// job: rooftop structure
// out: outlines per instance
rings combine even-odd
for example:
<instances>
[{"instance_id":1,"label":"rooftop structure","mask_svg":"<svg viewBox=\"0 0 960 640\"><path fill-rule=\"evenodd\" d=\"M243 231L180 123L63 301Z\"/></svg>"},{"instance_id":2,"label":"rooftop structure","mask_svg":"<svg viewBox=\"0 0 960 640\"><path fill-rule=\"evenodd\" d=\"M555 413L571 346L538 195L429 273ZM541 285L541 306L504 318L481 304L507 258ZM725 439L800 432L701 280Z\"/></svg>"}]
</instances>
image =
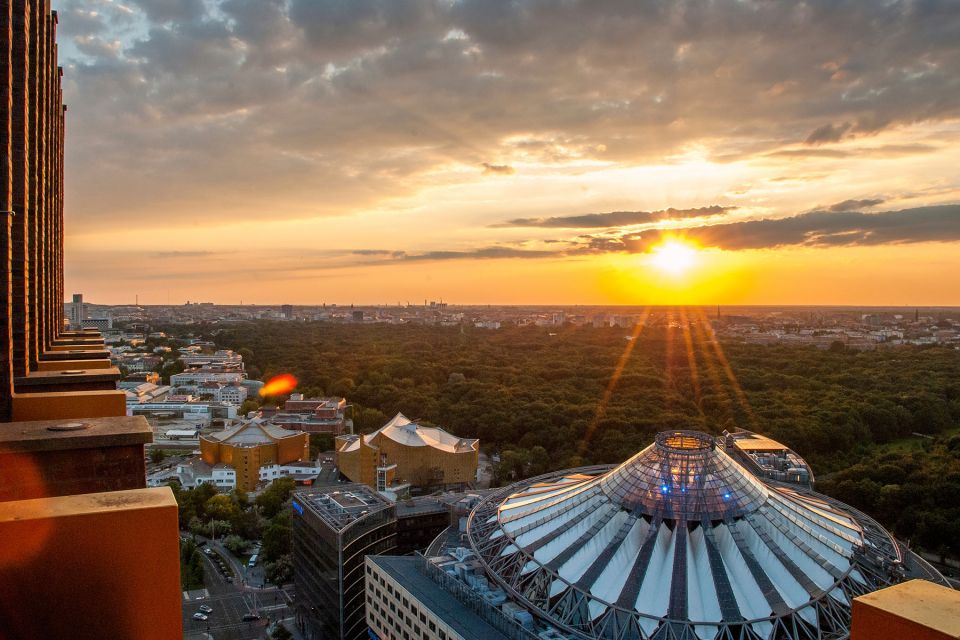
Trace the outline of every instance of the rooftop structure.
<instances>
[{"instance_id":1,"label":"rooftop structure","mask_svg":"<svg viewBox=\"0 0 960 640\"><path fill-rule=\"evenodd\" d=\"M329 487L297 492L296 501L304 507L310 510L333 531L340 532L371 513L381 510L396 508L393 503L364 485L341 485L337 487Z\"/></svg>"},{"instance_id":2,"label":"rooftop structure","mask_svg":"<svg viewBox=\"0 0 960 640\"><path fill-rule=\"evenodd\" d=\"M440 428L423 426L399 413L393 419L373 433L361 436L349 435L337 438L337 465L343 475L356 482L362 482L379 490L389 489L395 483L411 484L419 487L438 486L463 488L475 479L479 456L479 440L457 437Z\"/></svg>"},{"instance_id":3,"label":"rooftop structure","mask_svg":"<svg viewBox=\"0 0 960 640\"><path fill-rule=\"evenodd\" d=\"M784 445L765 436L745 430L738 430L732 433L724 432L724 445L728 453L737 457L738 461L748 467L752 472L761 477L782 482L786 482L813 487L814 476L805 460Z\"/></svg>"},{"instance_id":4,"label":"rooftop structure","mask_svg":"<svg viewBox=\"0 0 960 640\"><path fill-rule=\"evenodd\" d=\"M495 611L483 615L494 622L505 612L516 623L505 631L516 638L550 635L569 638L747 640L840 639L849 637L853 599L914 576L942 582L942 576L900 546L881 526L864 514L804 486L767 480L724 450L725 441L699 432L672 431L659 434L654 443L619 466L574 469L524 481L488 495L473 509L460 534L440 536L442 543L455 546L426 564L440 588L456 592L469 586L473 591L460 600L487 602Z\"/></svg>"}]
</instances>

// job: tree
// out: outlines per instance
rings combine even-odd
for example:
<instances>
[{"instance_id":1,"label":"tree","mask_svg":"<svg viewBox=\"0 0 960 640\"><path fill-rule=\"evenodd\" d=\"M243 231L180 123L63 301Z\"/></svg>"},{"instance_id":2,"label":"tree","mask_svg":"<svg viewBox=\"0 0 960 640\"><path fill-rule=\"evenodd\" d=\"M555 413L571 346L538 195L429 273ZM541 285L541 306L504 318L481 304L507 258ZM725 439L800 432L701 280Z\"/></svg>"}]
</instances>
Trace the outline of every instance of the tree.
<instances>
[{"instance_id":1,"label":"tree","mask_svg":"<svg viewBox=\"0 0 960 640\"><path fill-rule=\"evenodd\" d=\"M223 540L223 546L235 555L239 555L249 547L249 541L245 540L239 536L231 534Z\"/></svg>"},{"instance_id":2,"label":"tree","mask_svg":"<svg viewBox=\"0 0 960 640\"><path fill-rule=\"evenodd\" d=\"M207 524L204 531L208 537L213 538L230 534L231 532L231 525L229 521L219 520L213 519Z\"/></svg>"},{"instance_id":3,"label":"tree","mask_svg":"<svg viewBox=\"0 0 960 640\"><path fill-rule=\"evenodd\" d=\"M243 416L245 416L249 413L259 410L260 406L259 402L257 400L250 398L245 399L241 405L238 413Z\"/></svg>"},{"instance_id":4,"label":"tree","mask_svg":"<svg viewBox=\"0 0 960 640\"><path fill-rule=\"evenodd\" d=\"M181 585L183 590L197 589L202 588L204 583L203 564L203 559L195 544L192 541L188 540L181 543L180 549Z\"/></svg>"},{"instance_id":5,"label":"tree","mask_svg":"<svg viewBox=\"0 0 960 640\"><path fill-rule=\"evenodd\" d=\"M292 553L293 541L293 532L289 517L284 514L274 519L264 532L261 554L267 562L276 562L283 556Z\"/></svg>"},{"instance_id":6,"label":"tree","mask_svg":"<svg viewBox=\"0 0 960 640\"><path fill-rule=\"evenodd\" d=\"M255 503L259 507L266 518L271 519L280 512L296 485L294 480L290 478L277 478L257 497Z\"/></svg>"},{"instance_id":7,"label":"tree","mask_svg":"<svg viewBox=\"0 0 960 640\"><path fill-rule=\"evenodd\" d=\"M293 637L292 633L286 629L286 627L280 622L278 622L272 631L270 636L271 640L291 640Z\"/></svg>"},{"instance_id":8,"label":"tree","mask_svg":"<svg viewBox=\"0 0 960 640\"><path fill-rule=\"evenodd\" d=\"M166 454L162 449L158 448L151 448L150 453L150 459L153 464L160 464L164 459Z\"/></svg>"},{"instance_id":9,"label":"tree","mask_svg":"<svg viewBox=\"0 0 960 640\"><path fill-rule=\"evenodd\" d=\"M229 495L216 495L208 499L205 505L205 513L211 519L229 521L239 513L239 508Z\"/></svg>"},{"instance_id":10,"label":"tree","mask_svg":"<svg viewBox=\"0 0 960 640\"><path fill-rule=\"evenodd\" d=\"M276 561L267 563L264 570L264 574L267 580L272 583L279 586L287 583L291 581L293 577L293 565L292 554L285 554L279 557Z\"/></svg>"},{"instance_id":11,"label":"tree","mask_svg":"<svg viewBox=\"0 0 960 640\"><path fill-rule=\"evenodd\" d=\"M238 487L231 491L230 496L233 501L241 511L247 509L249 505L249 498L247 492Z\"/></svg>"}]
</instances>

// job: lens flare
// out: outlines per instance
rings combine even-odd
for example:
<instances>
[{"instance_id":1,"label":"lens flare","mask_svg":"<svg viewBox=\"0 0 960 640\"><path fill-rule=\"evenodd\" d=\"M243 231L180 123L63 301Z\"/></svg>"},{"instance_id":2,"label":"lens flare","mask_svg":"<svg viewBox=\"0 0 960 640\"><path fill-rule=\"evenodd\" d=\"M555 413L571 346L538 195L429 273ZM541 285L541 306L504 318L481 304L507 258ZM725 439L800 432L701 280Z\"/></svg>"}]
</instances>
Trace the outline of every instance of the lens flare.
<instances>
[{"instance_id":1,"label":"lens flare","mask_svg":"<svg viewBox=\"0 0 960 640\"><path fill-rule=\"evenodd\" d=\"M290 374L281 374L270 379L259 391L259 395L263 397L270 396L287 394L294 390L298 383L297 378Z\"/></svg>"}]
</instances>

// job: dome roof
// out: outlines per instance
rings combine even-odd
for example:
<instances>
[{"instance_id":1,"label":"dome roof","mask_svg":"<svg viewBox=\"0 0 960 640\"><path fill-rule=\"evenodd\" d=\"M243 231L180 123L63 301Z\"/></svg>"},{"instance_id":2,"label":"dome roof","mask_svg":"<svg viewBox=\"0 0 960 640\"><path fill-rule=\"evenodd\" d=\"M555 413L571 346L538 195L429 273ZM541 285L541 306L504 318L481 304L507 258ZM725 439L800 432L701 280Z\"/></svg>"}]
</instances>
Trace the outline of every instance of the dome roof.
<instances>
[{"instance_id":1,"label":"dome roof","mask_svg":"<svg viewBox=\"0 0 960 640\"><path fill-rule=\"evenodd\" d=\"M891 583L899 574L900 552L890 536L866 516L814 492L763 483L703 433L678 431L659 434L654 443L616 468L576 470L520 483L488 497L475 508L466 527L469 543L491 577L534 613L573 636L591 638L774 639L847 637L851 599Z\"/></svg>"},{"instance_id":2,"label":"dome roof","mask_svg":"<svg viewBox=\"0 0 960 640\"><path fill-rule=\"evenodd\" d=\"M620 505L626 511L667 520L708 521L736 518L756 510L769 496L763 484L726 454L718 450L713 438L703 433L684 431L658 433L654 443L605 475L599 482L599 486L612 503Z\"/></svg>"}]
</instances>

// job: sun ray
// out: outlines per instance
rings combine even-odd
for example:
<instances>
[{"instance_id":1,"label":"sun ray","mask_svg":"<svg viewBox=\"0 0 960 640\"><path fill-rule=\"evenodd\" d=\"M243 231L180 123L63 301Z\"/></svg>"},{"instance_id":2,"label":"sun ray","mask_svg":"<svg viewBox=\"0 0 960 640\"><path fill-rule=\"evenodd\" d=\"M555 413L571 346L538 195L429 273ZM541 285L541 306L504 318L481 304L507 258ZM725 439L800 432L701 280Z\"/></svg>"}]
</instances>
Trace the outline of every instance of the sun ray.
<instances>
[{"instance_id":1,"label":"sun ray","mask_svg":"<svg viewBox=\"0 0 960 640\"><path fill-rule=\"evenodd\" d=\"M639 319L633 330L625 348L619 359L612 375L597 407L594 417L583 436L578 449L578 456L586 453L587 447L600 421L604 416L610 399L617 386L619 380L636 344L637 340L645 325L650 312L649 306L643 310Z\"/></svg>"},{"instance_id":2,"label":"sun ray","mask_svg":"<svg viewBox=\"0 0 960 640\"><path fill-rule=\"evenodd\" d=\"M702 323L704 332L707 333L708 342L711 346L719 363L725 374L740 404L750 423L751 428L756 430L759 424L755 414L748 400L744 391L739 383L712 327L707 320L703 310L699 308L699 313L703 321Z\"/></svg>"},{"instance_id":3,"label":"sun ray","mask_svg":"<svg viewBox=\"0 0 960 640\"><path fill-rule=\"evenodd\" d=\"M695 402L697 409L701 416L704 416L702 405L702 397L699 376L690 327L690 320L685 307L681 307L681 317L682 329L691 382L693 389Z\"/></svg>"}]
</instances>

